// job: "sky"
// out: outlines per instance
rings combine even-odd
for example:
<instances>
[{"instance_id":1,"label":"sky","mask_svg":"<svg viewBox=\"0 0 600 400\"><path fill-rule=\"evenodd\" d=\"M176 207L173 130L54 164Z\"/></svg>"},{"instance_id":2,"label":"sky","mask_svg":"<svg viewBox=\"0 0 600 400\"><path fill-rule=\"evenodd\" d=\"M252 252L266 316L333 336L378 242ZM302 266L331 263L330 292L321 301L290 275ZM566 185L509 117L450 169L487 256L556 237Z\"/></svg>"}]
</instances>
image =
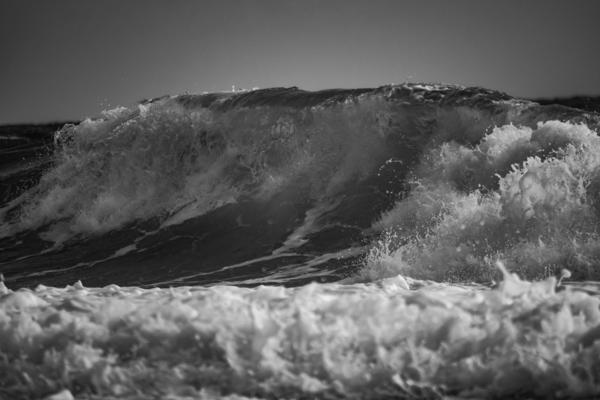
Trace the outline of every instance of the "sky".
<instances>
[{"instance_id":1,"label":"sky","mask_svg":"<svg viewBox=\"0 0 600 400\"><path fill-rule=\"evenodd\" d=\"M230 90L233 84L239 88L293 86L308 90L331 88L370 87L403 82L438 82L482 86L522 97L548 97L581 94L600 95L600 1L592 0L220 0L38 0L0 0L0 123L34 122L81 119L98 115L101 110L167 94Z\"/></svg>"}]
</instances>

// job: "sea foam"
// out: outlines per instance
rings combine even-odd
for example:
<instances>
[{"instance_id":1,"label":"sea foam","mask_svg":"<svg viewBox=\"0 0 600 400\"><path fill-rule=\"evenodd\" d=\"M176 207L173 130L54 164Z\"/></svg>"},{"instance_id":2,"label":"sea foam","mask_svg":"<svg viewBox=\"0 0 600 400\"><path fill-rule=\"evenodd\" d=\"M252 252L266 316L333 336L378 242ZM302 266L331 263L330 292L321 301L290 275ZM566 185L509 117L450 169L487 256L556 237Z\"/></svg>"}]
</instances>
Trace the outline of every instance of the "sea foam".
<instances>
[{"instance_id":1,"label":"sea foam","mask_svg":"<svg viewBox=\"0 0 600 400\"><path fill-rule=\"evenodd\" d=\"M445 396L480 398L519 396L542 398L571 398L591 396L600 392L598 361L600 354L600 301L597 296L578 289L555 290L555 278L537 282L523 281L505 271L505 278L496 289L421 283L410 279L392 278L368 285L312 284L300 288L264 287L249 289L229 286L144 289L112 285L104 288L86 288L79 284L62 289L43 287L13 291L4 289L0 302L1 393L12 398L40 397L67 389L78 398L208 398L234 396L245 398L379 398L383 397L438 398Z\"/></svg>"}]
</instances>

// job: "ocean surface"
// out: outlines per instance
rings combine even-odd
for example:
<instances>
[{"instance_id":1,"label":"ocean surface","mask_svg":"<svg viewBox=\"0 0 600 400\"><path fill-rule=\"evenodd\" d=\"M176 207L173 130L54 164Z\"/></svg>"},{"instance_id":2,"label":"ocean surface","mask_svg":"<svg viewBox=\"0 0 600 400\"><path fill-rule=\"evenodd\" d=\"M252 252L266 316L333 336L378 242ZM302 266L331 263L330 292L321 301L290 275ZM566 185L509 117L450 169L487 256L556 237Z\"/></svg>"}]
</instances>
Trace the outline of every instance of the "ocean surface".
<instances>
[{"instance_id":1,"label":"ocean surface","mask_svg":"<svg viewBox=\"0 0 600 400\"><path fill-rule=\"evenodd\" d=\"M590 98L565 106L552 101L531 101L484 88L434 84L402 84L369 89L341 89L310 92L291 87L228 93L165 96L105 111L95 118L69 124L0 127L0 399L146 399L247 398L286 399L596 398L600 397L600 174L600 114Z\"/></svg>"}]
</instances>

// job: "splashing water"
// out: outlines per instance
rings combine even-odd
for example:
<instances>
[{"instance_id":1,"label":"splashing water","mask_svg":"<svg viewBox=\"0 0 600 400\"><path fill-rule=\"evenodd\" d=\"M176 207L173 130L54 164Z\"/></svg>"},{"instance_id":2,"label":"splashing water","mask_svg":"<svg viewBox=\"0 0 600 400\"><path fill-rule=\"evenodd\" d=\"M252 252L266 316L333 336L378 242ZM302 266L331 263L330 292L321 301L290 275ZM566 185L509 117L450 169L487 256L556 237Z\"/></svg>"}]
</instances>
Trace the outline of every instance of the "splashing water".
<instances>
[{"instance_id":1,"label":"splashing water","mask_svg":"<svg viewBox=\"0 0 600 400\"><path fill-rule=\"evenodd\" d=\"M511 125L496 128L473 148L449 141L431 150L422 160L416 172L414 188L406 198L402 199L375 224L376 228L387 232L387 239L370 255L372 268L380 268L383 254L388 260L382 270L382 277L402 273L426 279L461 281L468 280L490 281L495 275L494 261L499 258L505 261L509 269L533 279L556 274L564 267L569 268L579 280L598 276L598 243L597 183L600 171L600 138L586 126L556 121L540 122L535 130ZM388 268L394 262L398 269Z\"/></svg>"}]
</instances>

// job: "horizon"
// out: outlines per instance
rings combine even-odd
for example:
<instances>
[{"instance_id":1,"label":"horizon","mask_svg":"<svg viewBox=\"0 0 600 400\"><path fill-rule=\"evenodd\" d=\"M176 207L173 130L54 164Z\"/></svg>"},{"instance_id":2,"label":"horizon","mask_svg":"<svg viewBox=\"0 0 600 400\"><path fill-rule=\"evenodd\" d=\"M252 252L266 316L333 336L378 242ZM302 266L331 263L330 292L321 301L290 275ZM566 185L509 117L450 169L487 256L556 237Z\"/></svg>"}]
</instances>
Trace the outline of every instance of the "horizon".
<instances>
[{"instance_id":1,"label":"horizon","mask_svg":"<svg viewBox=\"0 0 600 400\"><path fill-rule=\"evenodd\" d=\"M186 1L166 2L155 0L120 2L113 0L95 3L66 0L50 3L32 0L13 1L0 4L0 51L7 56L0 75L0 124L79 120L99 115L102 110L134 104L142 99L175 94L226 91L232 86L252 88L287 87L294 86L311 91L335 88L377 87L393 83L439 82L497 90L515 97L528 99L600 95L600 54L596 51L600 28L596 20L600 12L600 2L578 1L479 1L370 1L310 0L299 2L288 0L208 1L198 2Z\"/></svg>"},{"instance_id":2,"label":"horizon","mask_svg":"<svg viewBox=\"0 0 600 400\"><path fill-rule=\"evenodd\" d=\"M79 119L60 119L36 121L20 121L4 123L0 121L0 126L22 125L25 126L61 124L70 123L78 123L88 118L94 118L98 117L100 113L97 115L89 116ZM370 88L327 88L311 90L306 90L295 85L285 86L286 88L295 87L303 91L311 92L315 92L331 90L358 89L374 89L391 85L416 84L429 84L456 85L452 84L439 82L400 82L381 85ZM536 101L568 100L578 98L587 98L600 99L600 94L596 95L582 95L552 96L531 98L512 96L510 93L502 92L512 97L525 100ZM278 88L283 86L275 86L263 88L255 87L250 89L242 88L235 90L225 90L209 92L193 93L189 92L185 93L171 94L166 94L153 97L158 98L165 96L185 94L194 95L206 95L216 93L225 93L240 94L258 90L266 90ZM148 100L152 100L154 98L148 98L135 101L130 104L118 105L100 111L103 111L121 106L129 107L134 106ZM492 88L488 88L480 87L484 89L488 89L503 92Z\"/></svg>"}]
</instances>

